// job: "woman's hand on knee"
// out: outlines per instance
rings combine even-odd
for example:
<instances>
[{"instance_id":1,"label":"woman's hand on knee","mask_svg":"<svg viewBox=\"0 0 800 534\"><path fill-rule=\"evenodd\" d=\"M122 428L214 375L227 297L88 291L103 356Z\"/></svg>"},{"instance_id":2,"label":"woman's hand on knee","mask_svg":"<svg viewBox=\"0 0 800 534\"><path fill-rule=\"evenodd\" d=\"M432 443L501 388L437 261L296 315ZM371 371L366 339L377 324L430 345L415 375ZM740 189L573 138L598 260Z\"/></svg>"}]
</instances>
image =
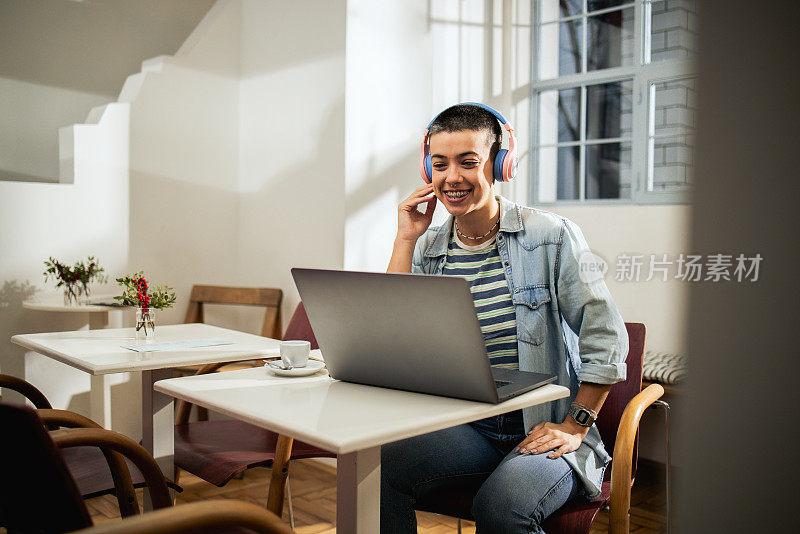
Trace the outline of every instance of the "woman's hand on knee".
<instances>
[{"instance_id":1,"label":"woman's hand on knee","mask_svg":"<svg viewBox=\"0 0 800 534\"><path fill-rule=\"evenodd\" d=\"M588 427L581 427L567 422L559 424L547 422L542 422L533 427L526 438L515 448L515 452L522 454L541 454L548 451L553 451L548 457L554 459L560 457L565 453L574 451L578 449L588 431Z\"/></svg>"}]
</instances>

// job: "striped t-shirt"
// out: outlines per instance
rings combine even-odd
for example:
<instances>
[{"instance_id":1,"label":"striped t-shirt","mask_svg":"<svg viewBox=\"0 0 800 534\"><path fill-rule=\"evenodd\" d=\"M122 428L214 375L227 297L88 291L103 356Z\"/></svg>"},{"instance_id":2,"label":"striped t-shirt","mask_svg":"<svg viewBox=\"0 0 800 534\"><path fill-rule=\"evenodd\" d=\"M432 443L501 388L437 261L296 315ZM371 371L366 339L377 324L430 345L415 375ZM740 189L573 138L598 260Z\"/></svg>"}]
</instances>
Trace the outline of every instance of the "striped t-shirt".
<instances>
[{"instance_id":1,"label":"striped t-shirt","mask_svg":"<svg viewBox=\"0 0 800 534\"><path fill-rule=\"evenodd\" d=\"M470 246L463 243L453 230L443 271L444 275L462 276L468 280L491 366L511 369L519 369L516 332L516 315L495 238L476 246Z\"/></svg>"}]
</instances>

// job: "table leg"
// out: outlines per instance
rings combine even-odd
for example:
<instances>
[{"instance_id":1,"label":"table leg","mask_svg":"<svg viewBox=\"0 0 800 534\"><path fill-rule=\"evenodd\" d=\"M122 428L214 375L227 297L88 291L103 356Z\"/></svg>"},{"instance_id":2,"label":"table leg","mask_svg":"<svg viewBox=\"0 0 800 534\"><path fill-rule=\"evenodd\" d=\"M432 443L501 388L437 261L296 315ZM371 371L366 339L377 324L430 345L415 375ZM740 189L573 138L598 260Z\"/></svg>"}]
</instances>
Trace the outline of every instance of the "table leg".
<instances>
[{"instance_id":1,"label":"table leg","mask_svg":"<svg viewBox=\"0 0 800 534\"><path fill-rule=\"evenodd\" d=\"M380 446L345 454L339 455L337 461L337 532L341 534L357 533L362 534L380 532Z\"/></svg>"},{"instance_id":2,"label":"table leg","mask_svg":"<svg viewBox=\"0 0 800 534\"><path fill-rule=\"evenodd\" d=\"M173 397L154 391L153 385L156 381L173 377L170 369L143 370L142 377L142 444L153 456L166 477L171 479L174 475L174 422ZM145 510L152 510L152 504L147 491L145 491Z\"/></svg>"},{"instance_id":3,"label":"table leg","mask_svg":"<svg viewBox=\"0 0 800 534\"><path fill-rule=\"evenodd\" d=\"M110 387L111 389L111 375L92 375L90 389L90 417L101 426L106 429L112 429ZM89 313L89 330L108 328L122 328L123 319L122 310L110 310L106 312L93 312Z\"/></svg>"},{"instance_id":4,"label":"table leg","mask_svg":"<svg viewBox=\"0 0 800 534\"><path fill-rule=\"evenodd\" d=\"M111 405L111 375L107 374L101 375L90 375L90 417L102 427L111 430L112 428Z\"/></svg>"}]
</instances>

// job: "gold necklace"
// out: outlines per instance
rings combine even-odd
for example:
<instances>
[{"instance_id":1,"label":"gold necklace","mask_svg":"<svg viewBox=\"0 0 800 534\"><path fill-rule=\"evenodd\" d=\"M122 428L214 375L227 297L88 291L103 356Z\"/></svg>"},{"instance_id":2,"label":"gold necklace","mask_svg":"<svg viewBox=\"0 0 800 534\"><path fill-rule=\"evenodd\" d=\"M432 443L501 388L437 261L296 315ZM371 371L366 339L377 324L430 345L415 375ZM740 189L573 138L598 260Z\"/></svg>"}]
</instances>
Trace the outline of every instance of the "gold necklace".
<instances>
[{"instance_id":1,"label":"gold necklace","mask_svg":"<svg viewBox=\"0 0 800 534\"><path fill-rule=\"evenodd\" d=\"M476 240L485 238L487 236L499 225L500 218L498 214L498 219L496 223L483 235L477 237L467 236L460 231L457 224L457 221L454 220L455 227L456 231L461 238L465 239Z\"/></svg>"}]
</instances>

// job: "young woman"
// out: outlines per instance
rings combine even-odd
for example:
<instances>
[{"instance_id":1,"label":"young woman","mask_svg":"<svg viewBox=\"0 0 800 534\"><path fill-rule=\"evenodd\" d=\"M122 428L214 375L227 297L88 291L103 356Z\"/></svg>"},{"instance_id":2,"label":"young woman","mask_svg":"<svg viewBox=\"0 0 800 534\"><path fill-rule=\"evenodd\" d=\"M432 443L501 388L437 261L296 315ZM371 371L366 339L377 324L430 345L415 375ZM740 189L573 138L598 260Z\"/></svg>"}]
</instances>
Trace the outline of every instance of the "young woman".
<instances>
[{"instance_id":1,"label":"young woman","mask_svg":"<svg viewBox=\"0 0 800 534\"><path fill-rule=\"evenodd\" d=\"M581 231L573 222L550 212L519 206L493 193L494 180L510 179L513 173L513 141L509 151L501 150L502 122L513 136L513 131L499 112L478 104L462 104L446 109L432 121L423 144L421 172L426 182L399 205L397 234L388 271L464 276L468 279L491 365L552 374L573 393L569 398L385 445L382 449L381 532L416 533L414 503L428 492L466 484L480 485L472 509L479 533L543 532L540 525L546 517L576 495L597 496L609 458L594 422L612 384L625 379L628 342L625 326L603 280L583 276L580 265L592 257ZM442 226L429 229L437 202L443 204L450 215ZM442 336L458 336L459 332L442 332ZM416 208L427 202L424 213Z\"/></svg>"}]
</instances>

